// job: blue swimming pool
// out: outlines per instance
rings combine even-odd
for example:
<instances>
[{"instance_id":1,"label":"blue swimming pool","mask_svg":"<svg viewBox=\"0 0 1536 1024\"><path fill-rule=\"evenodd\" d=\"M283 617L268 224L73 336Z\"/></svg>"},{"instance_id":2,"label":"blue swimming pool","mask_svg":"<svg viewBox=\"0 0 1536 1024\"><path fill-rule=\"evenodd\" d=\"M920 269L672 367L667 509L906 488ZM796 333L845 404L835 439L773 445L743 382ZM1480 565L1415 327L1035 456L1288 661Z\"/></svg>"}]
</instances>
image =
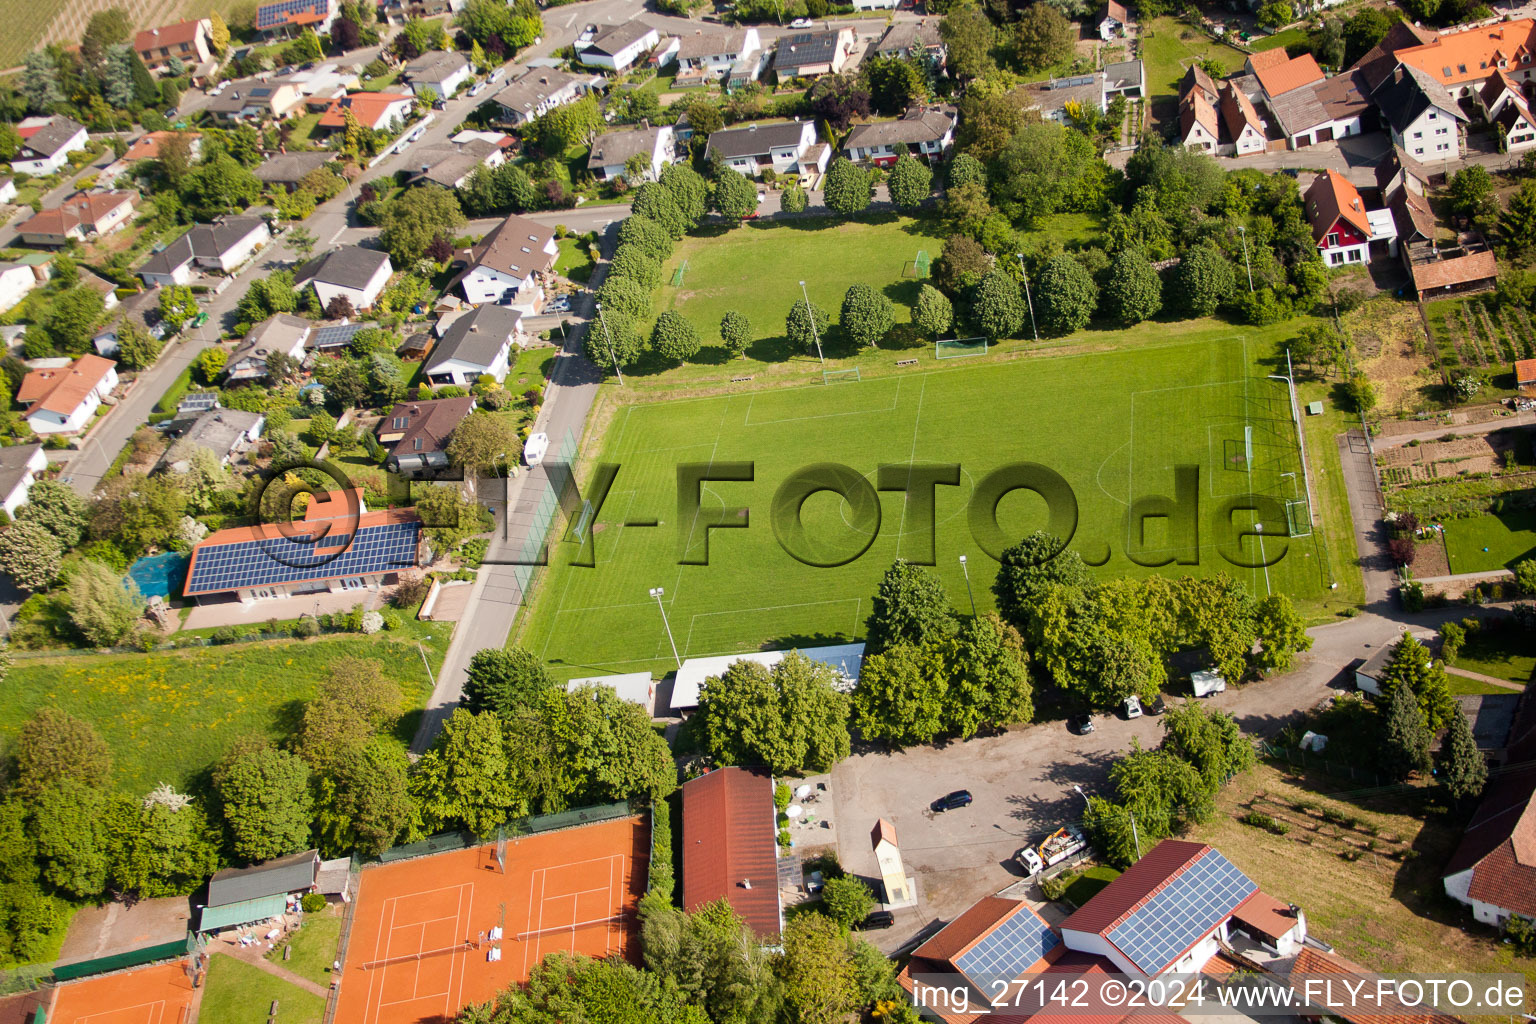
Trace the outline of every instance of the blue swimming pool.
<instances>
[{"instance_id":1,"label":"blue swimming pool","mask_svg":"<svg viewBox=\"0 0 1536 1024\"><path fill-rule=\"evenodd\" d=\"M130 566L128 574L145 597L161 596L162 597L180 596L186 578L189 556L176 552L165 552L160 554L139 559Z\"/></svg>"}]
</instances>

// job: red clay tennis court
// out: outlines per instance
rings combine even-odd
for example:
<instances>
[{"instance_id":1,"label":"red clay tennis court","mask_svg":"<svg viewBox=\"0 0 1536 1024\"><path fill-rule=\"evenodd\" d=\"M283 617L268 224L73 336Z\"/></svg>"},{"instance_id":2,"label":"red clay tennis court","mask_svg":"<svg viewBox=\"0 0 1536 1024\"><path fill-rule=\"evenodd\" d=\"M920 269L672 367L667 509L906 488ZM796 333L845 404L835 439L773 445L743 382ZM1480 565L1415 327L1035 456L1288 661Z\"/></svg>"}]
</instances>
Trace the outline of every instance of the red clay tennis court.
<instances>
[{"instance_id":1,"label":"red clay tennis court","mask_svg":"<svg viewBox=\"0 0 1536 1024\"><path fill-rule=\"evenodd\" d=\"M193 988L183 961L154 965L130 971L62 984L54 989L51 1008L46 1016L50 1024L183 1024L187 1019L193 996Z\"/></svg>"},{"instance_id":2,"label":"red clay tennis court","mask_svg":"<svg viewBox=\"0 0 1536 1024\"><path fill-rule=\"evenodd\" d=\"M335 1024L372 1024L452 1017L463 1005L488 1001L509 985L525 981L531 968L552 951L573 951L598 957L614 954L632 957L637 950L637 903L645 888L650 835L642 817L631 817L506 841L504 871L498 867L494 844L367 868L361 874L346 959L342 967Z\"/></svg>"}]
</instances>

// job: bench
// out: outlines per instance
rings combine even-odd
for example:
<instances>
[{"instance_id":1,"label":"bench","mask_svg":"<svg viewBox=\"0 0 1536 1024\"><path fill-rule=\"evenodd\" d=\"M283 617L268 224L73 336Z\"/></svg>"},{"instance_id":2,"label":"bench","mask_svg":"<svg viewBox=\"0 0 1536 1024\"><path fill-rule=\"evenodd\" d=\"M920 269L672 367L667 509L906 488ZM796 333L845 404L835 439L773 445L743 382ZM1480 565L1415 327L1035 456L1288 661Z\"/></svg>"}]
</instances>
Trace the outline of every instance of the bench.
<instances>
[{"instance_id":1,"label":"bench","mask_svg":"<svg viewBox=\"0 0 1536 1024\"><path fill-rule=\"evenodd\" d=\"M749 382L753 380L753 376L735 377L731 379L731 383Z\"/></svg>"},{"instance_id":2,"label":"bench","mask_svg":"<svg viewBox=\"0 0 1536 1024\"><path fill-rule=\"evenodd\" d=\"M899 367L913 366L918 364L919 360L915 358L910 358L912 359L898 360L895 365Z\"/></svg>"}]
</instances>

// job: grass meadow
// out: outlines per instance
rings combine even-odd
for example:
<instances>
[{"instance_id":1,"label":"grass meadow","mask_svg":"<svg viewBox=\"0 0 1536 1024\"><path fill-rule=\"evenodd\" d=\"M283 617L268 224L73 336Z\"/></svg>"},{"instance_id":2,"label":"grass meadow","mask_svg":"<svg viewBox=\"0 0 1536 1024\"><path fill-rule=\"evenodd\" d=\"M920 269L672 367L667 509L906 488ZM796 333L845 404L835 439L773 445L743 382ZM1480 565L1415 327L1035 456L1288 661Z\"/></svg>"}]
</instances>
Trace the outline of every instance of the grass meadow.
<instances>
[{"instance_id":1,"label":"grass meadow","mask_svg":"<svg viewBox=\"0 0 1536 1024\"><path fill-rule=\"evenodd\" d=\"M279 1019L286 1024L319 1024L324 1017L325 999L231 956L217 955L210 958L197 1019L205 1024L259 1024L269 1016L268 1011L274 1002L280 1007Z\"/></svg>"},{"instance_id":2,"label":"grass meadow","mask_svg":"<svg viewBox=\"0 0 1536 1024\"><path fill-rule=\"evenodd\" d=\"M1036 462L1060 474L1075 495L1077 524L1071 545L1106 576L1228 571L1255 593L1287 591L1312 615L1322 610L1331 576L1322 533L1282 540L1283 522L1266 523L1268 540L1250 537L1235 551L1221 522L1222 501L1248 490L1288 497L1301 491L1295 431L1283 384L1265 379L1286 326L1257 330L1205 320L1116 333L1121 345L1032 358L931 361L894 371L853 381L776 389L610 406L593 420L603 437L591 459L620 465L591 537L595 566L574 542L558 543L520 640L565 676L672 668L670 650L650 588L658 586L682 657L837 642L860 637L877 579L897 556L933 563L957 610L968 611L970 598L958 555L969 556L970 589L979 612L989 610L996 562L986 553L1048 523L1046 502L1029 491L1014 491L997 504L999 533L974 535L967 508L977 484L1002 465ZM797 471L831 458L872 483L881 464L959 463L959 485L937 487L931 516L897 490L852 504L830 492L815 493L801 507L802 533L772 515L776 490ZM1132 500L1175 493L1175 466L1198 468L1198 565L1149 567L1173 555L1168 519L1147 518L1144 535L1129 529L1127 511ZM680 464L714 465L753 462L751 481L705 483L697 513L680 509L677 478ZM1222 553L1253 562L1262 541L1270 568L1235 568ZM781 530L791 547L816 566L791 556L778 541ZM1253 461L1246 463L1246 427L1253 427ZM1251 512L1232 521L1251 525Z\"/></svg>"},{"instance_id":3,"label":"grass meadow","mask_svg":"<svg viewBox=\"0 0 1536 1024\"><path fill-rule=\"evenodd\" d=\"M1536 556L1536 512L1523 510L1515 512L1496 514L1490 513L1474 517L1450 520L1444 522L1444 538L1451 571L1456 574L1510 569L1521 560Z\"/></svg>"},{"instance_id":4,"label":"grass meadow","mask_svg":"<svg viewBox=\"0 0 1536 1024\"><path fill-rule=\"evenodd\" d=\"M73 657L18 658L5 681L7 698L0 710L0 751L8 746L31 714L50 704L94 724L113 754L113 786L123 793L142 795L163 781L184 790L241 736L260 733L279 740L292 734L306 701L313 697L329 663L340 657L375 658L401 687L404 707L413 711L400 722L399 735L408 741L431 686L417 641L436 665L440 662L448 641L448 627L414 623L396 633L334 635L312 639L240 643L170 652Z\"/></svg>"},{"instance_id":5,"label":"grass meadow","mask_svg":"<svg viewBox=\"0 0 1536 1024\"><path fill-rule=\"evenodd\" d=\"M1154 18L1143 35L1143 54L1147 83L1147 93L1150 98L1177 96L1179 83L1189 66L1198 59L1214 59L1229 73L1243 67L1246 55L1233 47L1213 39L1172 17Z\"/></svg>"}]
</instances>

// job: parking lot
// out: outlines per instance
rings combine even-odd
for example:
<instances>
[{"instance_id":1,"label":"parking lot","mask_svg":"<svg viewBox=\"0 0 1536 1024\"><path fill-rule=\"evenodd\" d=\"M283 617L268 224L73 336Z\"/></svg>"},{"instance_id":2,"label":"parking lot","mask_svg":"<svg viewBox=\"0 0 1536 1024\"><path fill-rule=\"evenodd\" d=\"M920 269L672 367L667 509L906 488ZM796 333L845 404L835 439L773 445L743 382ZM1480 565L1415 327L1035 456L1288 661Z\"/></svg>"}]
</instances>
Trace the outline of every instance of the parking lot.
<instances>
[{"instance_id":1,"label":"parking lot","mask_svg":"<svg viewBox=\"0 0 1536 1024\"><path fill-rule=\"evenodd\" d=\"M1108 766L1138 738L1144 750L1157 746L1163 737L1159 718L1148 715L1134 720L1098 715L1093 734L1073 735L1062 720L1020 727L1000 735L893 753L857 753L833 769L833 793L840 862L850 873L876 880L879 874L869 837L876 820L883 817L894 825L907 874L915 881L917 907L896 911L896 926L870 936L882 949L891 950L928 927L952 920L978 899L1024 880L1024 874L1011 860L1021 845L1036 844L1062 825L1080 822L1085 805L1075 786L1092 795L1106 795ZM1205 705L1234 715L1246 733L1258 737L1272 736L1293 714L1348 686L1350 657L1328 652L1333 638L1347 643L1353 656L1355 631L1338 625L1317 631L1319 649L1301 658L1294 672L1213 695ZM973 802L966 807L936 814L928 805L958 788L971 791ZM1379 631L1390 638L1393 625L1383 622Z\"/></svg>"}]
</instances>

